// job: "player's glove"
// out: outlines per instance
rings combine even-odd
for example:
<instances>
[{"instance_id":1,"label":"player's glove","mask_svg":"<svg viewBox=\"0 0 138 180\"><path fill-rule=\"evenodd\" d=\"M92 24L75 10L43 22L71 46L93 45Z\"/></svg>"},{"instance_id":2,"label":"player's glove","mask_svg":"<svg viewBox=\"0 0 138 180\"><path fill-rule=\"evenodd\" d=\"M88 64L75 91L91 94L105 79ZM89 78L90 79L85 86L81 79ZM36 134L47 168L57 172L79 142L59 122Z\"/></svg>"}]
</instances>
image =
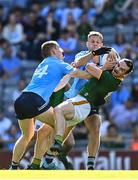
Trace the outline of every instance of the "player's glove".
<instances>
[{"instance_id":1,"label":"player's glove","mask_svg":"<svg viewBox=\"0 0 138 180\"><path fill-rule=\"evenodd\" d=\"M97 49L93 51L92 50L92 54L95 56L96 55L108 54L111 50L113 48L104 46L102 47Z\"/></svg>"}]
</instances>

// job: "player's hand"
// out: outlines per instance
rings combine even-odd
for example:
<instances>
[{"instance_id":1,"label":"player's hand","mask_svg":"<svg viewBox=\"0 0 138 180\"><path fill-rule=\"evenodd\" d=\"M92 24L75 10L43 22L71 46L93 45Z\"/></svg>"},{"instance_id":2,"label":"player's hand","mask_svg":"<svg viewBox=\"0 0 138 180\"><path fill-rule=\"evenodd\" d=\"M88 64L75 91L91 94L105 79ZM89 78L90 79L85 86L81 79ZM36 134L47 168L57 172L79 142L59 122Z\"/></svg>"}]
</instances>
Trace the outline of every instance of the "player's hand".
<instances>
[{"instance_id":1,"label":"player's hand","mask_svg":"<svg viewBox=\"0 0 138 180\"><path fill-rule=\"evenodd\" d=\"M75 68L77 68L78 67L76 62L72 62L71 65Z\"/></svg>"},{"instance_id":2,"label":"player's hand","mask_svg":"<svg viewBox=\"0 0 138 180\"><path fill-rule=\"evenodd\" d=\"M102 68L102 70L112 70L116 64L117 62L106 61Z\"/></svg>"},{"instance_id":3,"label":"player's hand","mask_svg":"<svg viewBox=\"0 0 138 180\"><path fill-rule=\"evenodd\" d=\"M110 53L112 48L110 47L103 46L103 47L97 49L93 51L92 52L93 56L98 55L106 54Z\"/></svg>"},{"instance_id":4,"label":"player's hand","mask_svg":"<svg viewBox=\"0 0 138 180\"><path fill-rule=\"evenodd\" d=\"M117 59L116 54L111 52L112 53L109 53L104 64L102 68L104 70L112 70L117 63L118 62Z\"/></svg>"},{"instance_id":5,"label":"player's hand","mask_svg":"<svg viewBox=\"0 0 138 180\"><path fill-rule=\"evenodd\" d=\"M106 59L106 61L113 62L117 62L117 57L115 53L114 52L110 52L112 53L109 53Z\"/></svg>"}]
</instances>

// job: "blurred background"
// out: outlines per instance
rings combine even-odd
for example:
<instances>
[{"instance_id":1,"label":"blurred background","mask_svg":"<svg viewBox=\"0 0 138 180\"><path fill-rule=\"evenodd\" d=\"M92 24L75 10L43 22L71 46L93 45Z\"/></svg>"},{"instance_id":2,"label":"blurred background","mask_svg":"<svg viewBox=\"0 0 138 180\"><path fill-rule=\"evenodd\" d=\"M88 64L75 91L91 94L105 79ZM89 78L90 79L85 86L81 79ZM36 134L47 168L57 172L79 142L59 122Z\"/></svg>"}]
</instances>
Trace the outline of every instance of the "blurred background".
<instances>
[{"instance_id":1,"label":"blurred background","mask_svg":"<svg viewBox=\"0 0 138 180\"><path fill-rule=\"evenodd\" d=\"M20 135L19 127L18 127L14 112L13 105L14 100L20 95L21 91L29 81L35 68L41 60L40 48L41 44L47 40L56 40L65 51L65 61L71 63L77 53L82 50L86 50L86 45L87 34L92 30L101 32L104 37L104 44L115 48L119 52L120 56L132 59L135 67L133 72L123 83L119 90L112 94L107 104L100 108L100 112L103 122L101 128L101 144L99 154L97 158L96 169L138 169L138 82L138 0L50 0L0 0L0 169L7 168L10 161L13 147L16 140ZM76 144L74 148L70 154L70 158L74 165L74 169L84 169L87 157L86 153L87 139L87 131L83 123L75 128L74 133ZM32 155L32 149L26 153L21 163L24 168L27 165Z\"/></svg>"}]
</instances>

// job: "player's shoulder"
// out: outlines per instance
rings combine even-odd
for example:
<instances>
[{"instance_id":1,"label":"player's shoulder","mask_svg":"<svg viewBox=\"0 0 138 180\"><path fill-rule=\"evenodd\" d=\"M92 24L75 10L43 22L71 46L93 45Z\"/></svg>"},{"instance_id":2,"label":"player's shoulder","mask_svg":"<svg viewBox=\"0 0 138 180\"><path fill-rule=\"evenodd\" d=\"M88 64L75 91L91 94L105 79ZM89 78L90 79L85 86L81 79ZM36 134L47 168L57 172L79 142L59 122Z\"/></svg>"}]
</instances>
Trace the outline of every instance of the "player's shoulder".
<instances>
[{"instance_id":1,"label":"player's shoulder","mask_svg":"<svg viewBox=\"0 0 138 180\"><path fill-rule=\"evenodd\" d=\"M110 76L112 76L112 75L111 71L107 70L103 71L103 74Z\"/></svg>"},{"instance_id":2,"label":"player's shoulder","mask_svg":"<svg viewBox=\"0 0 138 180\"><path fill-rule=\"evenodd\" d=\"M108 77L106 78L112 77L112 75L110 71L103 71L101 77L103 78Z\"/></svg>"},{"instance_id":3,"label":"player's shoulder","mask_svg":"<svg viewBox=\"0 0 138 180\"><path fill-rule=\"evenodd\" d=\"M73 66L72 67L69 63L62 61L60 64L60 66L62 69L69 70L69 71L74 69Z\"/></svg>"},{"instance_id":4,"label":"player's shoulder","mask_svg":"<svg viewBox=\"0 0 138 180\"><path fill-rule=\"evenodd\" d=\"M121 81L119 79L115 78L111 72L107 70L108 71L103 71L102 75L101 76L102 79L106 79L108 81L114 82Z\"/></svg>"},{"instance_id":5,"label":"player's shoulder","mask_svg":"<svg viewBox=\"0 0 138 180\"><path fill-rule=\"evenodd\" d=\"M77 54L76 54L75 59L76 63L80 58L90 52L87 50L83 51L81 51Z\"/></svg>"}]
</instances>

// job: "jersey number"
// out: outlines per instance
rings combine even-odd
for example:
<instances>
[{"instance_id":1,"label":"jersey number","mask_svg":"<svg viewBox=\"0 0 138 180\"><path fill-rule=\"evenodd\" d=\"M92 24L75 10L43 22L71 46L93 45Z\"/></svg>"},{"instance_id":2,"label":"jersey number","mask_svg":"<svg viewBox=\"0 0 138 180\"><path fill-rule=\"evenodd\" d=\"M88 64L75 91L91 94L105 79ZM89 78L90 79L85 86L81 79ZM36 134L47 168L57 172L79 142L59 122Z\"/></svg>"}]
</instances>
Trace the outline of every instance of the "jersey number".
<instances>
[{"instance_id":1,"label":"jersey number","mask_svg":"<svg viewBox=\"0 0 138 180\"><path fill-rule=\"evenodd\" d=\"M36 70L35 75L37 75L38 78L41 78L43 75L47 75L48 74L47 69L48 69L48 65L44 66L46 67L39 68Z\"/></svg>"}]
</instances>

